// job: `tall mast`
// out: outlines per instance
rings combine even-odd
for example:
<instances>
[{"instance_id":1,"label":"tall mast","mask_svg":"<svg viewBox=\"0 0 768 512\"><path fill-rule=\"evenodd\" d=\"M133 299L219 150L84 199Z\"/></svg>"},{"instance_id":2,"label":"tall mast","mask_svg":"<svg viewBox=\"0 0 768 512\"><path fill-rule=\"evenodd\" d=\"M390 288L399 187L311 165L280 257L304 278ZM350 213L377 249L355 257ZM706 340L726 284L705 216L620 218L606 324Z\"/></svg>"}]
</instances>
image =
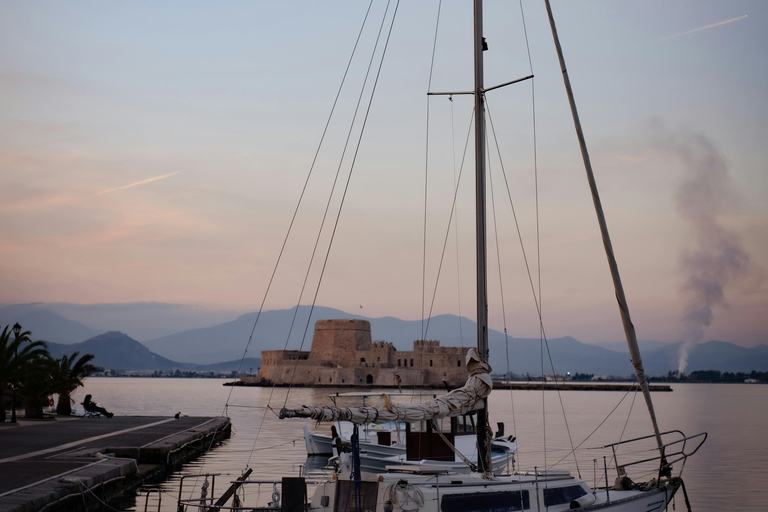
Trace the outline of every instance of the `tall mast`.
<instances>
[{"instance_id":1,"label":"tall mast","mask_svg":"<svg viewBox=\"0 0 768 512\"><path fill-rule=\"evenodd\" d=\"M612 247L598 191L581 125L557 32L549 0L545 0L546 7L567 94L589 184L607 258L614 285L616 296L632 362L648 408L658 447L663 459L664 451L647 380L645 374L634 327L632 323L617 264Z\"/></svg>"},{"instance_id":2,"label":"tall mast","mask_svg":"<svg viewBox=\"0 0 768 512\"><path fill-rule=\"evenodd\" d=\"M474 0L474 87L473 91L475 103L475 146L476 220L477 314L477 346L478 352L483 360L488 361L488 330L486 228L485 146L483 57L484 48L482 6L482 0ZM484 398L484 407L478 411L477 433L478 453L478 465L481 472L491 471L489 443L486 434L488 400Z\"/></svg>"}]
</instances>

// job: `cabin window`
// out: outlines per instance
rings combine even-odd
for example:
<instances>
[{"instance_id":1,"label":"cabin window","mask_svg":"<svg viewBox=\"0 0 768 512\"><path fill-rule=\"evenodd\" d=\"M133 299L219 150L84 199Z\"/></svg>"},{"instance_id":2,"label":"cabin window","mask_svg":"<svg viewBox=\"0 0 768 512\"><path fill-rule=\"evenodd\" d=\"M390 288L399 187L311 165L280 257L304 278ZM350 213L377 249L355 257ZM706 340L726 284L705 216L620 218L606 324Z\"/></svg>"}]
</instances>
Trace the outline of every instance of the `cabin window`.
<instances>
[{"instance_id":1,"label":"cabin window","mask_svg":"<svg viewBox=\"0 0 768 512\"><path fill-rule=\"evenodd\" d=\"M480 510L509 511L517 511L530 508L529 490L514 492L510 491L478 493L447 494L443 496L440 508L441 512L472 512Z\"/></svg>"},{"instance_id":2,"label":"cabin window","mask_svg":"<svg viewBox=\"0 0 768 512\"><path fill-rule=\"evenodd\" d=\"M410 366L413 367L414 361L413 359L410 359Z\"/></svg>"},{"instance_id":3,"label":"cabin window","mask_svg":"<svg viewBox=\"0 0 768 512\"><path fill-rule=\"evenodd\" d=\"M569 487L550 488L546 488L543 490L544 494L544 503L546 507L569 503L587 494L587 492L580 486L567 486Z\"/></svg>"}]
</instances>

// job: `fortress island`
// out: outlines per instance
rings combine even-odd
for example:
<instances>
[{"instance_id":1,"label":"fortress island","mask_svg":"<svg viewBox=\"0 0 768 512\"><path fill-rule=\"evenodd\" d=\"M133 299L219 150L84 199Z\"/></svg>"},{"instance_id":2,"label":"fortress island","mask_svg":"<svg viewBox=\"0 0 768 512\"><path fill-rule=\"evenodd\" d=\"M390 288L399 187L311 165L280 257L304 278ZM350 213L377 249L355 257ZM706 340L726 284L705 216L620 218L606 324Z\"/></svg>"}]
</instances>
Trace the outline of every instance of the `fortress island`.
<instances>
[{"instance_id":1,"label":"fortress island","mask_svg":"<svg viewBox=\"0 0 768 512\"><path fill-rule=\"evenodd\" d=\"M454 347L441 347L438 340L414 340L412 351L398 351L391 342L381 341L372 342L370 321L364 320L350 320L338 319L316 321L311 351L283 350L262 351L261 367L257 378L242 378L244 384L257 383L281 385L326 386L381 386L390 387L398 385L398 378L403 386L418 386L439 387L446 384L456 388L466 382L465 358L468 348Z\"/></svg>"}]
</instances>

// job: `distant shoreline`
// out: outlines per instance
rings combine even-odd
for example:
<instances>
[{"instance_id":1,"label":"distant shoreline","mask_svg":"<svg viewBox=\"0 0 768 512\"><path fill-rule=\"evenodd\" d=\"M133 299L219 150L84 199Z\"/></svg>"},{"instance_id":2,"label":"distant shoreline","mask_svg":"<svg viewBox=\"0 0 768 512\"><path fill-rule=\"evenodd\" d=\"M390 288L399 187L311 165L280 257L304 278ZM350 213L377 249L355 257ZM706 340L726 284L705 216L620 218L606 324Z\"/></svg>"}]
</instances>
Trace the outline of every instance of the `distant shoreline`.
<instances>
[{"instance_id":1,"label":"distant shoreline","mask_svg":"<svg viewBox=\"0 0 768 512\"><path fill-rule=\"evenodd\" d=\"M609 383L539 382L534 381L526 382L514 382L494 381L493 385L495 389L530 390L599 391L630 391L638 387L633 383ZM300 385L276 384L275 387L301 387L324 388L371 389L390 389L395 390L399 388L373 385L368 386L350 385L318 385L308 386ZM232 381L223 383L225 386L248 387L271 387L273 383L265 382L254 382ZM671 386L667 384L649 384L650 391L665 392L673 392ZM402 386L403 389L445 389L444 387L434 386Z\"/></svg>"}]
</instances>

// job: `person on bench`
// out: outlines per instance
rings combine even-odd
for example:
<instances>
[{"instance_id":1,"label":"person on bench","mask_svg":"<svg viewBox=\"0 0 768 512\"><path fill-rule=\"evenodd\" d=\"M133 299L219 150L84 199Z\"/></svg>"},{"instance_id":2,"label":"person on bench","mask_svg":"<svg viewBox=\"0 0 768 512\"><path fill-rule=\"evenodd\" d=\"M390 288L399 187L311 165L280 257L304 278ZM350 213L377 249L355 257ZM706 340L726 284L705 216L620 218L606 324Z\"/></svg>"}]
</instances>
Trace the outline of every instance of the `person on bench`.
<instances>
[{"instance_id":1,"label":"person on bench","mask_svg":"<svg viewBox=\"0 0 768 512\"><path fill-rule=\"evenodd\" d=\"M85 410L89 412L95 413L99 413L109 418L113 418L113 413L108 412L105 408L99 406L92 401L92 394L87 394L82 404Z\"/></svg>"}]
</instances>

